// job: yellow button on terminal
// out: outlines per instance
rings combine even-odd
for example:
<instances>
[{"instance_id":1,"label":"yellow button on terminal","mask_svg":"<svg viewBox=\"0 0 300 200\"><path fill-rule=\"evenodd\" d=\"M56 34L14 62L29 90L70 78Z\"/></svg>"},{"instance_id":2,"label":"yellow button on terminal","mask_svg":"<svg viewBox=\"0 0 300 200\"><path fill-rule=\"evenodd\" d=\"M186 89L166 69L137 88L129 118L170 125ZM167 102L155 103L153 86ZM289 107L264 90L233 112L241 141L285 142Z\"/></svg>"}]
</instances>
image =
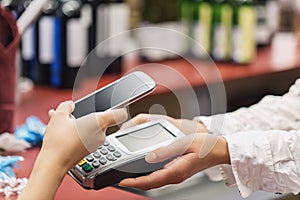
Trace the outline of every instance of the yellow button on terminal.
<instances>
[{"instance_id":1,"label":"yellow button on terminal","mask_svg":"<svg viewBox=\"0 0 300 200\"><path fill-rule=\"evenodd\" d=\"M80 167L84 165L84 164L88 162L84 159L82 159L78 164Z\"/></svg>"}]
</instances>

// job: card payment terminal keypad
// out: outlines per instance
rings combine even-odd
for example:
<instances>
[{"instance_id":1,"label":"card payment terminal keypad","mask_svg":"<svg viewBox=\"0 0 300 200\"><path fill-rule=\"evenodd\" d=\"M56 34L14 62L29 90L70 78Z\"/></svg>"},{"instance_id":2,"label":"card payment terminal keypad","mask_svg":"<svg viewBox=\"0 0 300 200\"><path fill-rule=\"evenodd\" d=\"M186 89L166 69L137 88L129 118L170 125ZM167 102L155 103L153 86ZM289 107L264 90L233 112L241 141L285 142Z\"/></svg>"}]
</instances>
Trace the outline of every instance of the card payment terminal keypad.
<instances>
[{"instance_id":1,"label":"card payment terminal keypad","mask_svg":"<svg viewBox=\"0 0 300 200\"><path fill-rule=\"evenodd\" d=\"M77 165L80 169L81 168L84 172L89 173L93 171L93 169L99 168L101 165L105 165L109 162L113 162L122 157L122 155L112 144L107 141L105 141L105 143L101 146L94 152L90 154L80 161Z\"/></svg>"}]
</instances>

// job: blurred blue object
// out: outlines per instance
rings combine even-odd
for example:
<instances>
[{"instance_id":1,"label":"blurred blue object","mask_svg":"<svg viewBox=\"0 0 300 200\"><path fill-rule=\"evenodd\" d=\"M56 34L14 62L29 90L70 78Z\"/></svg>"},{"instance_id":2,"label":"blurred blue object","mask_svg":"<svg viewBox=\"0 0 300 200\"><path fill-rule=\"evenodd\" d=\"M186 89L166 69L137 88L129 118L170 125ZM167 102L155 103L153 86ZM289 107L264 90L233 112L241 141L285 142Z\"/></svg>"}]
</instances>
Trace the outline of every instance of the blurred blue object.
<instances>
[{"instance_id":1,"label":"blurred blue object","mask_svg":"<svg viewBox=\"0 0 300 200\"><path fill-rule=\"evenodd\" d=\"M38 118L34 116L31 116L27 118L25 124L17 127L15 131L15 134L18 139L21 139L26 141L32 145L33 146L40 146L42 142L45 130L46 130L46 125Z\"/></svg>"},{"instance_id":2,"label":"blurred blue object","mask_svg":"<svg viewBox=\"0 0 300 200\"><path fill-rule=\"evenodd\" d=\"M16 178L15 174L12 168L18 166L18 161L23 161L24 159L23 157L19 156L1 156L0 159L0 181L4 181L7 177L12 178Z\"/></svg>"},{"instance_id":3,"label":"blurred blue object","mask_svg":"<svg viewBox=\"0 0 300 200\"><path fill-rule=\"evenodd\" d=\"M23 161L24 159L23 157L19 156L0 156L0 169L1 171L5 168L9 166L12 167L17 167L18 165L18 161Z\"/></svg>"}]
</instances>

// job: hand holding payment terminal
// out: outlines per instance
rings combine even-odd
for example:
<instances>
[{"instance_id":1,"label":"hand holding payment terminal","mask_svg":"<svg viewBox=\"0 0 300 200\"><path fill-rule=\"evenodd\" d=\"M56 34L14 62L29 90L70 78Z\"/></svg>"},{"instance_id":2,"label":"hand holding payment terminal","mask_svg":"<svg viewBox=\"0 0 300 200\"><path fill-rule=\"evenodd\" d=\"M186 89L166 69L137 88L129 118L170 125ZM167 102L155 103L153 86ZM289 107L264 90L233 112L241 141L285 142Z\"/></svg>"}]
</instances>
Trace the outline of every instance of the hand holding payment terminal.
<instances>
[{"instance_id":1,"label":"hand holding payment terminal","mask_svg":"<svg viewBox=\"0 0 300 200\"><path fill-rule=\"evenodd\" d=\"M122 179L136 177L148 174L163 167L169 160L159 163L154 163L150 164L145 161L145 155L151 151L171 143L177 139L184 136L184 134L172 124L166 120L158 120L149 122L135 126L126 130L119 131L111 135L107 136L106 142L94 152L88 155L69 171L69 174L83 187L87 189L94 189L98 190L119 183Z\"/></svg>"}]
</instances>

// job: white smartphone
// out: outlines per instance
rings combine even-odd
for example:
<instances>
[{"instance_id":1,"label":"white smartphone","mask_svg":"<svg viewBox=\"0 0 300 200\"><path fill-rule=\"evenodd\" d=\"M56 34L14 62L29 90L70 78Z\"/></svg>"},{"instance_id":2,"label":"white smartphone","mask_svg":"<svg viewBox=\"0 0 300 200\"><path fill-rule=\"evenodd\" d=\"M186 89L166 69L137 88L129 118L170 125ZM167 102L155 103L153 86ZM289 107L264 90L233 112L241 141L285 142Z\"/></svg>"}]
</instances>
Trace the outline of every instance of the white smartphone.
<instances>
[{"instance_id":1,"label":"white smartphone","mask_svg":"<svg viewBox=\"0 0 300 200\"><path fill-rule=\"evenodd\" d=\"M75 118L78 118L93 112L99 112L111 109L124 107L145 96L150 93L155 89L156 85L155 81L149 76L143 72L138 71L129 74L113 82L82 98L75 102L75 108L72 114Z\"/></svg>"}]
</instances>

